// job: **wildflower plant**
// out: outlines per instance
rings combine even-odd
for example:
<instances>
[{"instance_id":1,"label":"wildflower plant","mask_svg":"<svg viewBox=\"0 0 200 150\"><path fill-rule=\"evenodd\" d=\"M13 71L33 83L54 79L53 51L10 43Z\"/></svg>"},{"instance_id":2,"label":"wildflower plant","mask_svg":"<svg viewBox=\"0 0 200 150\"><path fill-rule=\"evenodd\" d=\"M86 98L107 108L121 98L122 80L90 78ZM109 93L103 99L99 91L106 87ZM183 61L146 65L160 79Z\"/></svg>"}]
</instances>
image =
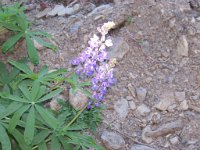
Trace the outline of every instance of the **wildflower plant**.
<instances>
[{"instance_id":1,"label":"wildflower plant","mask_svg":"<svg viewBox=\"0 0 200 150\"><path fill-rule=\"evenodd\" d=\"M70 62L77 67L74 71L68 73L67 69L60 69L52 71L48 70L48 66L44 66L35 71L34 69L30 69L26 59L18 60L8 60L7 64L0 62L0 150L61 150L105 150L102 146L98 145L93 138L87 135L83 134L85 129L90 129L94 132L102 120L102 112L105 107L100 107L109 88L115 83L113 73L116 61L115 59L109 61L107 48L113 45L112 41L107 38L108 31L114 27L114 22L108 22L101 27L97 28L99 34L92 37L88 42L89 46L75 59ZM20 38L25 38L27 43L28 53L31 61L34 63L38 63L38 57L36 56L33 43L31 42L33 37L37 40L36 34L45 36L44 32L34 33L34 34L28 29L29 25L23 22L26 18L21 7L17 5L11 7L7 6L3 9L0 9L0 24L6 27L10 30L14 31L15 35L6 41L2 46L2 51L5 52L9 50ZM81 110L74 109L68 102L61 100L58 101L62 107L59 111L54 111L44 106L52 100L58 99L58 95L62 94L67 83L71 88L75 92L79 90L88 96L90 100ZM80 80L79 76L84 76L89 82ZM41 43L50 48L51 46L38 39ZM6 15L9 19L4 22L1 20L2 18L6 19Z\"/></svg>"}]
</instances>

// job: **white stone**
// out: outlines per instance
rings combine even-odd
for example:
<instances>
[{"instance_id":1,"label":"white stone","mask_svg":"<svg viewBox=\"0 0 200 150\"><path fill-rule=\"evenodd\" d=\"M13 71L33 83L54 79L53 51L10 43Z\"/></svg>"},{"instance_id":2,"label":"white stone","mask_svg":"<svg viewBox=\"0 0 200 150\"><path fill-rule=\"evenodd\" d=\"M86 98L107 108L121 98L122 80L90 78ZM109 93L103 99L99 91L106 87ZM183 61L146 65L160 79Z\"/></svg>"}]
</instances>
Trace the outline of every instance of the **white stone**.
<instances>
[{"instance_id":1,"label":"white stone","mask_svg":"<svg viewBox=\"0 0 200 150\"><path fill-rule=\"evenodd\" d=\"M180 56L186 56L187 58L188 54L188 50L189 51L187 39L185 35L183 35L178 39L177 48L177 54Z\"/></svg>"},{"instance_id":2,"label":"white stone","mask_svg":"<svg viewBox=\"0 0 200 150\"><path fill-rule=\"evenodd\" d=\"M154 150L156 149L143 145L135 144L131 146L131 150Z\"/></svg>"},{"instance_id":3,"label":"white stone","mask_svg":"<svg viewBox=\"0 0 200 150\"><path fill-rule=\"evenodd\" d=\"M136 106L134 102L133 101L129 101L129 106L131 110L135 110L136 108Z\"/></svg>"}]
</instances>

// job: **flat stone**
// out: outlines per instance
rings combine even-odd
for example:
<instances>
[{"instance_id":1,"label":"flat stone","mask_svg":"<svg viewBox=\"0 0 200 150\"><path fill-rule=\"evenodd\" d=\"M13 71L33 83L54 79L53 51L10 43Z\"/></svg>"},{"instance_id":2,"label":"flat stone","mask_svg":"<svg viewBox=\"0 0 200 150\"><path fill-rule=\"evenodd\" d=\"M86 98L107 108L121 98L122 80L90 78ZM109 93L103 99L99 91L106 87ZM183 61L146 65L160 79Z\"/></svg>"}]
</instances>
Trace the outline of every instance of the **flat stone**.
<instances>
[{"instance_id":1,"label":"flat stone","mask_svg":"<svg viewBox=\"0 0 200 150\"><path fill-rule=\"evenodd\" d=\"M163 111L167 110L169 106L173 105L174 103L175 105L175 100L174 93L172 92L165 92L160 96L159 100L160 99L159 103L156 104L155 107L156 108Z\"/></svg>"},{"instance_id":2,"label":"flat stone","mask_svg":"<svg viewBox=\"0 0 200 150\"><path fill-rule=\"evenodd\" d=\"M136 89L136 93L138 100L143 101L144 101L146 97L147 91L145 88L141 87L137 88Z\"/></svg>"},{"instance_id":3,"label":"flat stone","mask_svg":"<svg viewBox=\"0 0 200 150\"><path fill-rule=\"evenodd\" d=\"M122 150L124 148L125 144L125 142L123 138L120 134L113 132L108 131L104 131L101 136L101 138L106 147L111 150Z\"/></svg>"},{"instance_id":4,"label":"flat stone","mask_svg":"<svg viewBox=\"0 0 200 150\"><path fill-rule=\"evenodd\" d=\"M128 113L128 101L126 99L122 99L118 101L117 101L114 106L115 111L116 111L119 116L119 118L124 119L125 119Z\"/></svg>"},{"instance_id":5,"label":"flat stone","mask_svg":"<svg viewBox=\"0 0 200 150\"><path fill-rule=\"evenodd\" d=\"M178 39L177 48L177 52L178 56L186 56L187 58L188 54L188 50L189 51L187 39L185 35L183 35Z\"/></svg>"},{"instance_id":6,"label":"flat stone","mask_svg":"<svg viewBox=\"0 0 200 150\"><path fill-rule=\"evenodd\" d=\"M135 144L131 146L131 150L154 150L156 149L143 145Z\"/></svg>"},{"instance_id":7,"label":"flat stone","mask_svg":"<svg viewBox=\"0 0 200 150\"><path fill-rule=\"evenodd\" d=\"M75 93L72 92L72 89L70 89L69 92L69 102L72 106L74 109L79 110L85 107L88 102L88 97L80 91L79 90Z\"/></svg>"},{"instance_id":8,"label":"flat stone","mask_svg":"<svg viewBox=\"0 0 200 150\"><path fill-rule=\"evenodd\" d=\"M137 109L137 112L140 114L138 115L145 116L150 113L150 111L149 107L148 107L144 104L140 105Z\"/></svg>"},{"instance_id":9,"label":"flat stone","mask_svg":"<svg viewBox=\"0 0 200 150\"><path fill-rule=\"evenodd\" d=\"M113 46L108 49L108 55L109 59L115 58L122 59L125 55L130 49L130 48L127 42L121 37L115 37L117 38L112 38L113 44Z\"/></svg>"}]
</instances>

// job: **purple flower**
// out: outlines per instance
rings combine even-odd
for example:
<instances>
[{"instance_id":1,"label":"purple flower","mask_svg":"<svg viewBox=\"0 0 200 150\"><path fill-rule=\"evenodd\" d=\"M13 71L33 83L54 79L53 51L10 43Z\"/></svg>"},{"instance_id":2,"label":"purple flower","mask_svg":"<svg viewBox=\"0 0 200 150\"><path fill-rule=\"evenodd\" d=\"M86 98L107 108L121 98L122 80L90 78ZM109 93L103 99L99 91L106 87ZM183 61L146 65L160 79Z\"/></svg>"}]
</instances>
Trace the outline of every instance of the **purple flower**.
<instances>
[{"instance_id":1,"label":"purple flower","mask_svg":"<svg viewBox=\"0 0 200 150\"><path fill-rule=\"evenodd\" d=\"M106 48L112 46L112 42L110 39L106 39L106 35L110 29L114 26L114 22L109 22L104 24L101 28L98 28L99 33L100 31L101 37L98 36L94 34L94 36L88 41L89 47L88 47L81 53L80 53L78 57L71 61L71 64L77 66L77 74L82 75L86 75L87 77L91 77L91 84L92 82L91 88L93 92L93 93L92 97L97 100L94 103L91 99L88 103L87 109L91 109L93 103L96 107L100 107L101 102L103 101L108 89L112 86L115 82L113 74L113 66L108 59L108 54Z\"/></svg>"}]
</instances>

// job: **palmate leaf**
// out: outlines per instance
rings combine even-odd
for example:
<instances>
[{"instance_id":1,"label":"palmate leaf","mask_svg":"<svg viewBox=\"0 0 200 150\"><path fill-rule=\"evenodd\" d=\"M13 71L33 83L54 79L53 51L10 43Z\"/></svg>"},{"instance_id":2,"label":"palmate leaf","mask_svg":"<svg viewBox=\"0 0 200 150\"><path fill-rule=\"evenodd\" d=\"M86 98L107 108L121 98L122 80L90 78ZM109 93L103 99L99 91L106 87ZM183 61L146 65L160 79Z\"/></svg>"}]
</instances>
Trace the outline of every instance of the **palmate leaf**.
<instances>
[{"instance_id":1,"label":"palmate leaf","mask_svg":"<svg viewBox=\"0 0 200 150\"><path fill-rule=\"evenodd\" d=\"M18 124L21 117L24 112L27 111L30 106L31 105L26 105L24 106L23 106L18 110L15 112L9 123L8 130L11 134L15 128Z\"/></svg>"},{"instance_id":2,"label":"palmate leaf","mask_svg":"<svg viewBox=\"0 0 200 150\"><path fill-rule=\"evenodd\" d=\"M37 64L39 63L39 58L38 53L34 45L32 39L31 41L30 35L26 34L25 38L26 40L26 46L28 54L29 57L32 63Z\"/></svg>"},{"instance_id":3,"label":"palmate leaf","mask_svg":"<svg viewBox=\"0 0 200 150\"><path fill-rule=\"evenodd\" d=\"M25 142L29 145L31 144L34 137L35 130L34 125L35 127L35 110L34 106L32 106L28 115L27 118L25 129L24 134L24 138Z\"/></svg>"},{"instance_id":4,"label":"palmate leaf","mask_svg":"<svg viewBox=\"0 0 200 150\"><path fill-rule=\"evenodd\" d=\"M2 146L2 150L11 150L11 145L10 140L7 133L5 129L1 124L0 122L0 141Z\"/></svg>"},{"instance_id":5,"label":"palmate leaf","mask_svg":"<svg viewBox=\"0 0 200 150\"><path fill-rule=\"evenodd\" d=\"M19 38L23 38L21 37L25 34L23 33L19 33L15 35L8 39L2 46L2 51L3 53L7 52L10 48L14 46L17 41L21 39Z\"/></svg>"},{"instance_id":6,"label":"palmate leaf","mask_svg":"<svg viewBox=\"0 0 200 150\"><path fill-rule=\"evenodd\" d=\"M60 88L59 88L55 90L50 92L50 93L44 96L38 100L37 99L36 103L40 103L50 99L56 96L62 92L64 90Z\"/></svg>"},{"instance_id":7,"label":"palmate leaf","mask_svg":"<svg viewBox=\"0 0 200 150\"><path fill-rule=\"evenodd\" d=\"M30 69L26 63L22 63L12 60L8 60L9 63L20 70L21 71L27 74L33 74L32 70Z\"/></svg>"},{"instance_id":8,"label":"palmate leaf","mask_svg":"<svg viewBox=\"0 0 200 150\"><path fill-rule=\"evenodd\" d=\"M49 126L50 127L54 129L56 129L58 127L59 123L59 121L50 113L45 109L42 107L36 104L35 107L36 109L39 113L42 118Z\"/></svg>"}]
</instances>

